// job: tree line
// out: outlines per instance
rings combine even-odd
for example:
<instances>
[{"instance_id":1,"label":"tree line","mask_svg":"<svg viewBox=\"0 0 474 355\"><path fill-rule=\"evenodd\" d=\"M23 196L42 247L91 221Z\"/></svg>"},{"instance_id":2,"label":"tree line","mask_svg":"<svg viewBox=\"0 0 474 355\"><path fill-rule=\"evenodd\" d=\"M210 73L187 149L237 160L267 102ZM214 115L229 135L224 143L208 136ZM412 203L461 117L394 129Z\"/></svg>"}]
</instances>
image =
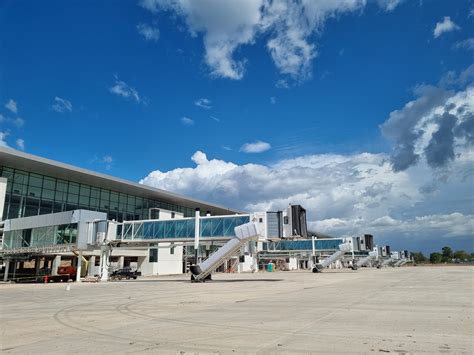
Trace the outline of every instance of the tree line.
<instances>
[{"instance_id":1,"label":"tree line","mask_svg":"<svg viewBox=\"0 0 474 355\"><path fill-rule=\"evenodd\" d=\"M446 246L441 249L441 252L434 252L429 255L429 258L425 256L422 252L411 252L415 263L430 263L435 264L444 263L467 262L474 261L474 253L469 253L463 250L452 251L452 247Z\"/></svg>"}]
</instances>

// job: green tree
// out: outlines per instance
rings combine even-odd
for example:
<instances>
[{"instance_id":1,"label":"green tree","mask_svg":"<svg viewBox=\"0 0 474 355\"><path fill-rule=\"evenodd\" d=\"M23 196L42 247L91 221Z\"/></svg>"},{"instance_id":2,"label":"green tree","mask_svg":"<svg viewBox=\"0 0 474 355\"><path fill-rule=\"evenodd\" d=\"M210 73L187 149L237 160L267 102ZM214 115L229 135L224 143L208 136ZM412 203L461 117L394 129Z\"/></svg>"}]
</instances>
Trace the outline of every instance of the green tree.
<instances>
[{"instance_id":1,"label":"green tree","mask_svg":"<svg viewBox=\"0 0 474 355\"><path fill-rule=\"evenodd\" d=\"M457 250L459 251L455 251L453 254L454 259L462 260L470 259L470 255L463 250Z\"/></svg>"},{"instance_id":2,"label":"green tree","mask_svg":"<svg viewBox=\"0 0 474 355\"><path fill-rule=\"evenodd\" d=\"M443 261L443 257L442 254L435 252L430 254L430 262L434 264L437 264L442 262Z\"/></svg>"},{"instance_id":3,"label":"green tree","mask_svg":"<svg viewBox=\"0 0 474 355\"><path fill-rule=\"evenodd\" d=\"M453 258L453 253L452 249L448 246L446 246L442 248L442 260L445 262L450 262Z\"/></svg>"},{"instance_id":4,"label":"green tree","mask_svg":"<svg viewBox=\"0 0 474 355\"><path fill-rule=\"evenodd\" d=\"M411 252L411 254L413 257L415 263L421 263L426 262L426 258L423 254L422 252Z\"/></svg>"}]
</instances>

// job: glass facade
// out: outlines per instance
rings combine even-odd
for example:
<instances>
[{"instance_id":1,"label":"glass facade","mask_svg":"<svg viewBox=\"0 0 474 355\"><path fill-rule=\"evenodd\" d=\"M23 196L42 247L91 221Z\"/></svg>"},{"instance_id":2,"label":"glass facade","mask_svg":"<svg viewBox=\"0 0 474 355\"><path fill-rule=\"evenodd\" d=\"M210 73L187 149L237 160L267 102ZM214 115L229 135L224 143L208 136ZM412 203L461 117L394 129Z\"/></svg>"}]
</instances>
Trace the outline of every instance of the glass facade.
<instances>
[{"instance_id":1,"label":"glass facade","mask_svg":"<svg viewBox=\"0 0 474 355\"><path fill-rule=\"evenodd\" d=\"M75 243L77 239L77 235L78 227L76 223L72 224L60 225L19 230L15 230L4 233L4 240L3 249L9 249L25 247L36 247L69 244Z\"/></svg>"},{"instance_id":2,"label":"glass facade","mask_svg":"<svg viewBox=\"0 0 474 355\"><path fill-rule=\"evenodd\" d=\"M290 241L283 241L269 242L263 243L263 251L312 251L312 240L292 240ZM338 250L340 244L344 243L344 239L315 239L315 250Z\"/></svg>"},{"instance_id":3,"label":"glass facade","mask_svg":"<svg viewBox=\"0 0 474 355\"><path fill-rule=\"evenodd\" d=\"M123 239L131 240L140 239L170 239L177 238L181 239L185 238L194 239L195 229L195 218L180 219L159 221L133 222L124 222L123 227L118 229L118 239L122 239L122 230L123 232ZM200 238L230 237L235 237L234 229L236 226L244 224L250 221L249 215L235 215L237 216L217 217L208 218L204 217L200 218Z\"/></svg>"},{"instance_id":4,"label":"glass facade","mask_svg":"<svg viewBox=\"0 0 474 355\"><path fill-rule=\"evenodd\" d=\"M148 219L149 208L160 208L183 213L185 217L194 216L194 209L122 193L115 191L70 181L37 174L0 165L0 176L7 178L8 182L7 187L3 220L80 209L84 209L108 213L108 219L114 219L120 222L124 220L135 220Z\"/></svg>"}]
</instances>

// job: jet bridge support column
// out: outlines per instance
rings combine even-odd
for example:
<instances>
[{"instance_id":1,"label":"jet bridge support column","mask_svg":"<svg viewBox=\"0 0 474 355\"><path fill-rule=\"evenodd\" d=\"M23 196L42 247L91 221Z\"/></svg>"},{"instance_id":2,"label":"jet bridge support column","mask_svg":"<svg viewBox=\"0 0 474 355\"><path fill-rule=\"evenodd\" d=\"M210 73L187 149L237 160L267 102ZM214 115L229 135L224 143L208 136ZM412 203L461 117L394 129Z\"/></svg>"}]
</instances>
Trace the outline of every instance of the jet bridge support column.
<instances>
[{"instance_id":1,"label":"jet bridge support column","mask_svg":"<svg viewBox=\"0 0 474 355\"><path fill-rule=\"evenodd\" d=\"M76 282L80 283L81 281L82 262L82 252L81 249L78 253L77 258L76 277Z\"/></svg>"},{"instance_id":2,"label":"jet bridge support column","mask_svg":"<svg viewBox=\"0 0 474 355\"><path fill-rule=\"evenodd\" d=\"M4 279L2 280L6 282L8 279L9 268L10 264L10 260L8 259L6 260L5 261L4 278Z\"/></svg>"},{"instance_id":3,"label":"jet bridge support column","mask_svg":"<svg viewBox=\"0 0 474 355\"><path fill-rule=\"evenodd\" d=\"M109 262L111 251L111 249L109 245L103 245L101 246L100 265L100 269L101 281L108 281L109 277Z\"/></svg>"},{"instance_id":4,"label":"jet bridge support column","mask_svg":"<svg viewBox=\"0 0 474 355\"><path fill-rule=\"evenodd\" d=\"M201 209L197 208L195 210L195 237L194 242L195 260L195 264L196 266L199 262L198 259L199 245L200 225L200 210Z\"/></svg>"}]
</instances>

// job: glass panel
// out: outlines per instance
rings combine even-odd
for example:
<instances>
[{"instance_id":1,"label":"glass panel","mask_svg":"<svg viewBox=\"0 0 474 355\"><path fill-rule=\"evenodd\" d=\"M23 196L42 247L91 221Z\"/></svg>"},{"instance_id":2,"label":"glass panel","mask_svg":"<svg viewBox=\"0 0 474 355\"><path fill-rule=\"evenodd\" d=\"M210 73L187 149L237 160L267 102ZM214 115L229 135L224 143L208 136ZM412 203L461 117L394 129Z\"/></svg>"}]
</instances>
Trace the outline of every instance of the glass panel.
<instances>
[{"instance_id":1,"label":"glass panel","mask_svg":"<svg viewBox=\"0 0 474 355\"><path fill-rule=\"evenodd\" d=\"M47 177L45 177L43 181L43 188L53 190L55 190L56 186L56 179Z\"/></svg>"},{"instance_id":2,"label":"glass panel","mask_svg":"<svg viewBox=\"0 0 474 355\"><path fill-rule=\"evenodd\" d=\"M143 239L143 223L138 223L134 225L134 234L133 239Z\"/></svg>"},{"instance_id":3,"label":"glass panel","mask_svg":"<svg viewBox=\"0 0 474 355\"><path fill-rule=\"evenodd\" d=\"M165 222L153 222L154 229L153 234L153 235L155 239L164 237L165 226Z\"/></svg>"},{"instance_id":4,"label":"glass panel","mask_svg":"<svg viewBox=\"0 0 474 355\"><path fill-rule=\"evenodd\" d=\"M67 192L67 182L63 180L58 179L56 185L56 190L62 192Z\"/></svg>"},{"instance_id":5,"label":"glass panel","mask_svg":"<svg viewBox=\"0 0 474 355\"><path fill-rule=\"evenodd\" d=\"M48 214L53 212L53 202L51 201L45 200L41 200L40 205L40 214Z\"/></svg>"},{"instance_id":6,"label":"glass panel","mask_svg":"<svg viewBox=\"0 0 474 355\"><path fill-rule=\"evenodd\" d=\"M142 227L141 228L140 235L137 234L137 238L146 239L150 239L150 238L152 235L153 227L152 223L151 223L146 222L141 224Z\"/></svg>"},{"instance_id":7,"label":"glass panel","mask_svg":"<svg viewBox=\"0 0 474 355\"><path fill-rule=\"evenodd\" d=\"M25 195L27 190L27 185L20 184L16 183L15 182L12 186L12 193L14 194L21 195Z\"/></svg>"},{"instance_id":8,"label":"glass panel","mask_svg":"<svg viewBox=\"0 0 474 355\"><path fill-rule=\"evenodd\" d=\"M111 192L110 195L110 201L117 202L118 205L119 199L119 194L116 192Z\"/></svg>"},{"instance_id":9,"label":"glass panel","mask_svg":"<svg viewBox=\"0 0 474 355\"><path fill-rule=\"evenodd\" d=\"M113 211L117 211L119 210L119 206L117 201L110 201L110 210Z\"/></svg>"},{"instance_id":10,"label":"glass panel","mask_svg":"<svg viewBox=\"0 0 474 355\"><path fill-rule=\"evenodd\" d=\"M41 175L34 174L30 174L29 181L29 186L33 186L41 188L43 180Z\"/></svg>"},{"instance_id":11,"label":"glass panel","mask_svg":"<svg viewBox=\"0 0 474 355\"><path fill-rule=\"evenodd\" d=\"M69 182L68 193L69 194L74 194L78 195L79 193L79 184L71 182Z\"/></svg>"},{"instance_id":12,"label":"glass panel","mask_svg":"<svg viewBox=\"0 0 474 355\"><path fill-rule=\"evenodd\" d=\"M132 226L133 224L129 223L131 224L128 224L124 225L124 231L123 238L126 239L132 239Z\"/></svg>"},{"instance_id":13,"label":"glass panel","mask_svg":"<svg viewBox=\"0 0 474 355\"><path fill-rule=\"evenodd\" d=\"M89 204L91 208L97 208L99 205L99 200L94 198L90 198L90 200Z\"/></svg>"},{"instance_id":14,"label":"glass panel","mask_svg":"<svg viewBox=\"0 0 474 355\"><path fill-rule=\"evenodd\" d=\"M53 190L45 189L43 189L42 194L42 198L45 199L53 200L55 196L55 194Z\"/></svg>"},{"instance_id":15,"label":"glass panel","mask_svg":"<svg viewBox=\"0 0 474 355\"><path fill-rule=\"evenodd\" d=\"M200 224L200 236L203 237L211 237L211 220L209 219L201 219Z\"/></svg>"},{"instance_id":16,"label":"glass panel","mask_svg":"<svg viewBox=\"0 0 474 355\"><path fill-rule=\"evenodd\" d=\"M89 197L90 195L91 190L89 186L85 185L82 185L81 183L80 190L80 195L85 197Z\"/></svg>"},{"instance_id":17,"label":"glass panel","mask_svg":"<svg viewBox=\"0 0 474 355\"><path fill-rule=\"evenodd\" d=\"M223 219L221 218L217 218L219 219L215 219L211 220L212 224L211 231L211 235L214 237L224 236L223 229Z\"/></svg>"},{"instance_id":18,"label":"glass panel","mask_svg":"<svg viewBox=\"0 0 474 355\"><path fill-rule=\"evenodd\" d=\"M34 197L38 197L38 199L41 195L41 187L28 186L28 196Z\"/></svg>"},{"instance_id":19,"label":"glass panel","mask_svg":"<svg viewBox=\"0 0 474 355\"><path fill-rule=\"evenodd\" d=\"M176 223L175 221L168 221L164 222L161 222L165 224L165 230L164 237L167 238L174 238L175 235Z\"/></svg>"},{"instance_id":20,"label":"glass panel","mask_svg":"<svg viewBox=\"0 0 474 355\"><path fill-rule=\"evenodd\" d=\"M98 200L100 193L100 189L98 188L92 187L91 190L91 198L97 198Z\"/></svg>"},{"instance_id":21,"label":"glass panel","mask_svg":"<svg viewBox=\"0 0 474 355\"><path fill-rule=\"evenodd\" d=\"M77 204L78 200L78 198L79 196L74 194L68 193L67 198L68 205L69 204Z\"/></svg>"},{"instance_id":22,"label":"glass panel","mask_svg":"<svg viewBox=\"0 0 474 355\"><path fill-rule=\"evenodd\" d=\"M28 176L26 172L18 171L20 170L15 170L14 179L14 183L22 184L26 185L28 182Z\"/></svg>"},{"instance_id":23,"label":"glass panel","mask_svg":"<svg viewBox=\"0 0 474 355\"><path fill-rule=\"evenodd\" d=\"M79 198L79 204L83 206L88 207L89 205L89 197L84 196L80 195Z\"/></svg>"},{"instance_id":24,"label":"glass panel","mask_svg":"<svg viewBox=\"0 0 474 355\"><path fill-rule=\"evenodd\" d=\"M8 179L9 180L13 180L14 172L14 170L10 168L4 167L3 166L2 173L2 177L4 177Z\"/></svg>"},{"instance_id":25,"label":"glass panel","mask_svg":"<svg viewBox=\"0 0 474 355\"><path fill-rule=\"evenodd\" d=\"M56 202L56 200L53 206L54 212L55 213L62 212L64 208L63 203L60 202Z\"/></svg>"},{"instance_id":26,"label":"glass panel","mask_svg":"<svg viewBox=\"0 0 474 355\"><path fill-rule=\"evenodd\" d=\"M26 199L25 210L24 215L25 217L38 215L39 211L39 199L35 198L28 198Z\"/></svg>"},{"instance_id":27,"label":"glass panel","mask_svg":"<svg viewBox=\"0 0 474 355\"><path fill-rule=\"evenodd\" d=\"M57 201L61 201L61 202L66 200L66 198L67 194L64 192L56 191L55 196L55 200Z\"/></svg>"}]
</instances>

